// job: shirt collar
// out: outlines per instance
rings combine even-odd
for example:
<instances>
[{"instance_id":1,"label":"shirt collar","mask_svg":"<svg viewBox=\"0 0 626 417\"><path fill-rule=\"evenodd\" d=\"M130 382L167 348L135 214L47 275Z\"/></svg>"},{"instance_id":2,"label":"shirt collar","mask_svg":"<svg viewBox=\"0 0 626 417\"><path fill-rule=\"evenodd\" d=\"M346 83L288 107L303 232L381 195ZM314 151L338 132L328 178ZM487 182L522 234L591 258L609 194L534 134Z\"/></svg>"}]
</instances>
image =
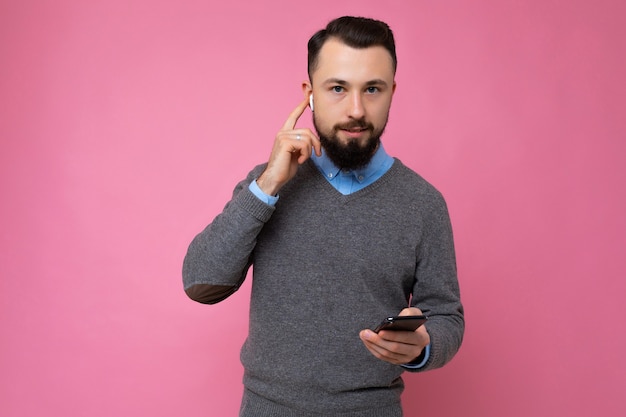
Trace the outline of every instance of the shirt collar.
<instances>
[{"instance_id":1,"label":"shirt collar","mask_svg":"<svg viewBox=\"0 0 626 417\"><path fill-rule=\"evenodd\" d=\"M382 170L388 168L393 162L393 158L387 154L381 142L370 162L365 167L355 170L344 170L343 174L352 175L357 182L361 183L365 181L370 177L375 175ZM318 168L325 176L329 180L331 181L339 175L341 169L334 164L327 156L324 149L322 147L322 156L319 157L313 153L312 160Z\"/></svg>"}]
</instances>

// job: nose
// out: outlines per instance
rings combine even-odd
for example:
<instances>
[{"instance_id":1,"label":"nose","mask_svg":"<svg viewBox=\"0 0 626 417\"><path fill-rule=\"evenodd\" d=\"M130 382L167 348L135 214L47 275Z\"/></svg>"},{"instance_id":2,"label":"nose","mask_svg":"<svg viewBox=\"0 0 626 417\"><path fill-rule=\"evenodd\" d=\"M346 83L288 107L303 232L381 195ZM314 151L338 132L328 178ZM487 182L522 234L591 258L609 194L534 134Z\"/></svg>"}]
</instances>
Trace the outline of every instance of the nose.
<instances>
[{"instance_id":1,"label":"nose","mask_svg":"<svg viewBox=\"0 0 626 417\"><path fill-rule=\"evenodd\" d=\"M350 96L349 106L350 104L349 112L349 116L355 119L359 119L363 118L364 114L364 110L362 98L361 94L355 92Z\"/></svg>"}]
</instances>

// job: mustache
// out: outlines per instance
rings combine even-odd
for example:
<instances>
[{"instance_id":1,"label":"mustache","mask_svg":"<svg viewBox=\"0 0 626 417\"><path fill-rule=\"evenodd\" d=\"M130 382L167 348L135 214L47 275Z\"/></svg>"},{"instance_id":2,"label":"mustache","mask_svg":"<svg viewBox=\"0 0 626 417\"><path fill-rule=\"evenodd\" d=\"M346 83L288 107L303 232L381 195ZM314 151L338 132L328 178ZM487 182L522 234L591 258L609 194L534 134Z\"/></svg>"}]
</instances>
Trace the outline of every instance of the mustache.
<instances>
[{"instance_id":1,"label":"mustache","mask_svg":"<svg viewBox=\"0 0 626 417\"><path fill-rule=\"evenodd\" d=\"M364 119L360 119L358 120L353 120L347 123L334 125L335 130L349 130L356 129L369 130L373 130L374 128L372 124L368 122Z\"/></svg>"}]
</instances>

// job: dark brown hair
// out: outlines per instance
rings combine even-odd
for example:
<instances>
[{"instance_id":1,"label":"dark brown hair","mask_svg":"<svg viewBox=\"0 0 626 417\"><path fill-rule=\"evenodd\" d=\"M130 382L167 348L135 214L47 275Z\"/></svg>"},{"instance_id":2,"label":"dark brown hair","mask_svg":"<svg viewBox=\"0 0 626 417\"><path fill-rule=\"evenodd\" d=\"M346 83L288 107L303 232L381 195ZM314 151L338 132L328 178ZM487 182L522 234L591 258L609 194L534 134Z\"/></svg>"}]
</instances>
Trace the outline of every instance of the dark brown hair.
<instances>
[{"instance_id":1,"label":"dark brown hair","mask_svg":"<svg viewBox=\"0 0 626 417\"><path fill-rule=\"evenodd\" d=\"M360 17L345 16L333 20L323 29L315 33L310 39L308 43L308 68L309 80L318 63L319 52L326 41L331 38L335 38L353 48L366 48L374 46L383 46L390 54L392 59L394 74L397 67L397 60L393 33L387 24L381 21L368 18Z\"/></svg>"}]
</instances>

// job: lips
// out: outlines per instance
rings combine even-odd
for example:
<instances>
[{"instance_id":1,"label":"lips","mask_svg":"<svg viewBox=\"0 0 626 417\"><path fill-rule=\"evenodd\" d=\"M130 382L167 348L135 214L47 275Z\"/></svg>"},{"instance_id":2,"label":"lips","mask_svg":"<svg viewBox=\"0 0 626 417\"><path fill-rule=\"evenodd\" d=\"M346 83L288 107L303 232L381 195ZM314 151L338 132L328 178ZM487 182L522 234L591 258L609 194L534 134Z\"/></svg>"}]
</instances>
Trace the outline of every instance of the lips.
<instances>
[{"instance_id":1,"label":"lips","mask_svg":"<svg viewBox=\"0 0 626 417\"><path fill-rule=\"evenodd\" d=\"M342 132L346 137L355 139L360 138L368 131L373 131L373 126L369 123L363 120L361 121L353 121L343 124L336 125L335 132Z\"/></svg>"},{"instance_id":2,"label":"lips","mask_svg":"<svg viewBox=\"0 0 626 417\"><path fill-rule=\"evenodd\" d=\"M354 129L342 129L342 131L347 137L354 138L360 138L364 133L368 131L368 129L364 128L360 128Z\"/></svg>"},{"instance_id":3,"label":"lips","mask_svg":"<svg viewBox=\"0 0 626 417\"><path fill-rule=\"evenodd\" d=\"M367 124L365 125L360 124L358 125L350 124L352 125L348 125L338 126L337 129L338 130L344 131L348 133L354 133L354 134L373 129L373 126Z\"/></svg>"}]
</instances>

